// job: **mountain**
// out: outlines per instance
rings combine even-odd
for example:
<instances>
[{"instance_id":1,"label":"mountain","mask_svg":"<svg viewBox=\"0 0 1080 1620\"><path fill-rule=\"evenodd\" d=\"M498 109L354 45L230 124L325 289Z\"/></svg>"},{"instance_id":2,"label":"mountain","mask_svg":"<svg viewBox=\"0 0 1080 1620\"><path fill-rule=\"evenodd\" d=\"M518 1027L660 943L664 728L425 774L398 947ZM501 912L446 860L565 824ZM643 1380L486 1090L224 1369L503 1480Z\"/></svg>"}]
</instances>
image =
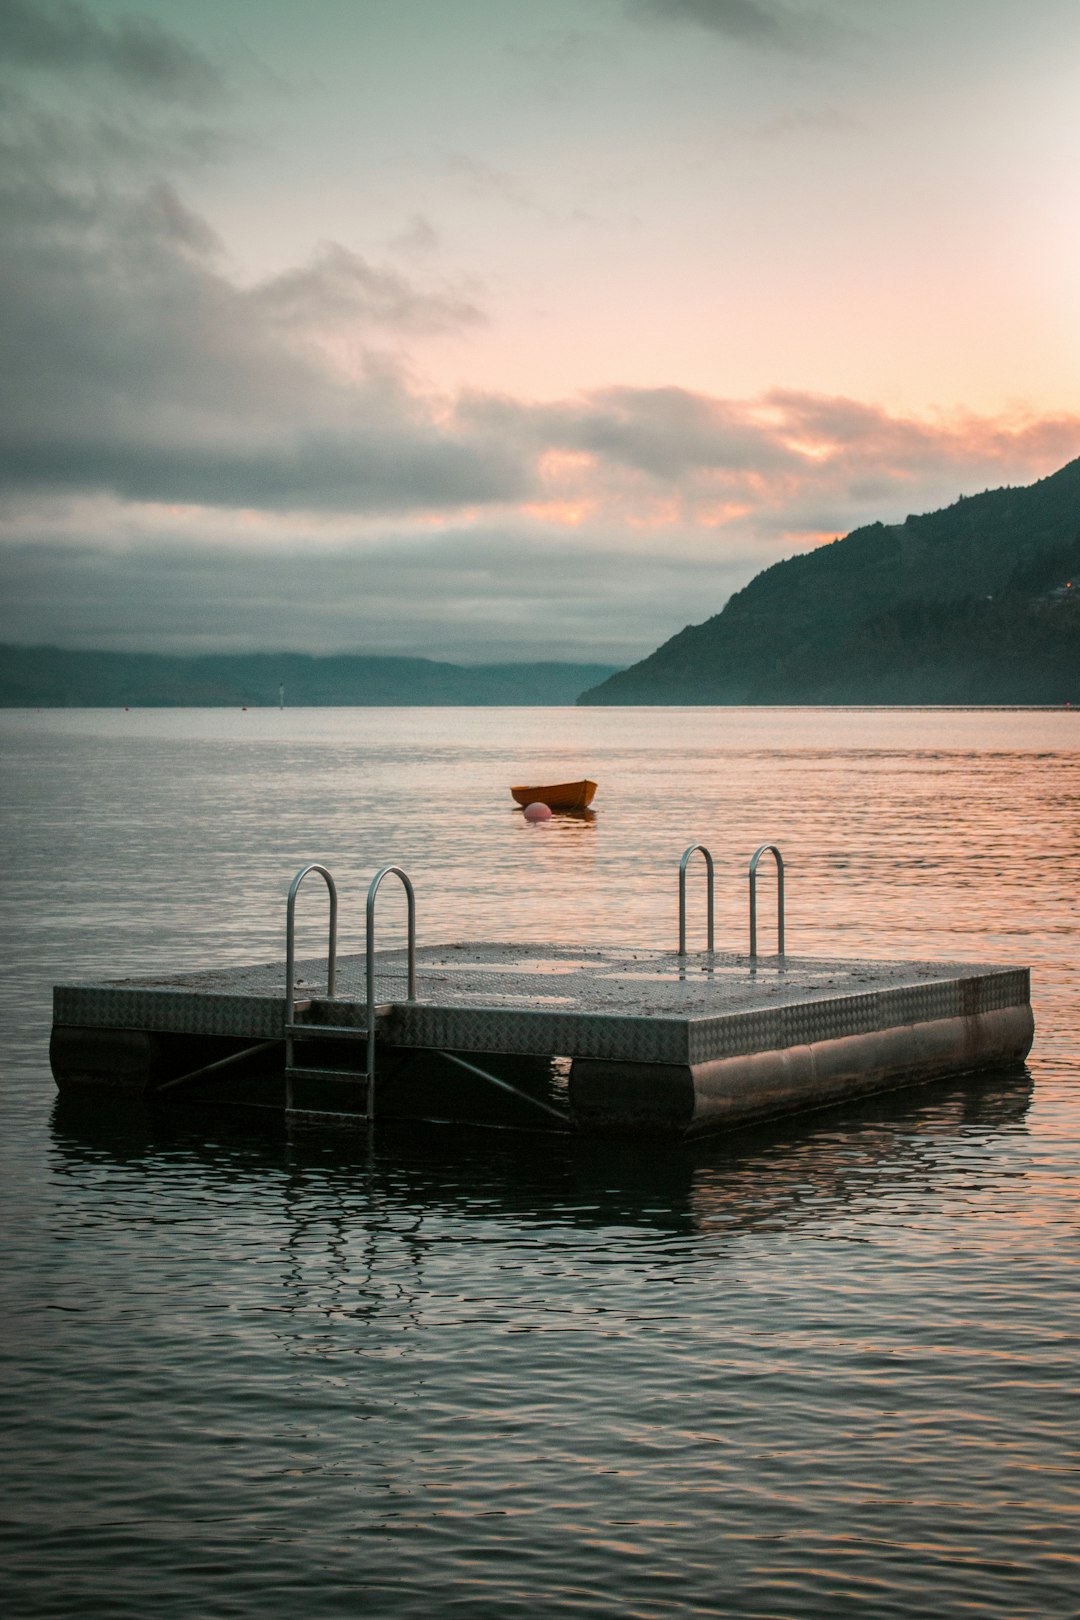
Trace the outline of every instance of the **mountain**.
<instances>
[{"instance_id":1,"label":"mountain","mask_svg":"<svg viewBox=\"0 0 1080 1620\"><path fill-rule=\"evenodd\" d=\"M707 622L685 628L650 656L580 695L580 704L765 704L1080 703L1080 459L1031 486L989 491L895 526L877 523L764 570Z\"/></svg>"},{"instance_id":2,"label":"mountain","mask_svg":"<svg viewBox=\"0 0 1080 1620\"><path fill-rule=\"evenodd\" d=\"M544 663L464 666L424 659L341 655L317 657L294 653L179 657L8 645L0 646L0 707L277 706L280 683L289 707L328 705L387 706L540 706L572 704L582 688L612 675L613 665Z\"/></svg>"}]
</instances>

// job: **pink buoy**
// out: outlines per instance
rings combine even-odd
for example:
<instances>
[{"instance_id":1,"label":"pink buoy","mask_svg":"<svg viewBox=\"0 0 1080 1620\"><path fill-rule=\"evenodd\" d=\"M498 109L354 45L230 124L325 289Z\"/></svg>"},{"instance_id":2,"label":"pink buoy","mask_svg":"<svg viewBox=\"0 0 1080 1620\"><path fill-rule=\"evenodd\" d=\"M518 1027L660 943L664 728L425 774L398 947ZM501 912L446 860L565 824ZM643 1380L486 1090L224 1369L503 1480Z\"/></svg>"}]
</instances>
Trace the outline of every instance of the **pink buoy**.
<instances>
[{"instance_id":1,"label":"pink buoy","mask_svg":"<svg viewBox=\"0 0 1080 1620\"><path fill-rule=\"evenodd\" d=\"M551 818L552 812L549 806L545 803L538 801L526 806L523 813L526 820L536 822L545 821Z\"/></svg>"}]
</instances>

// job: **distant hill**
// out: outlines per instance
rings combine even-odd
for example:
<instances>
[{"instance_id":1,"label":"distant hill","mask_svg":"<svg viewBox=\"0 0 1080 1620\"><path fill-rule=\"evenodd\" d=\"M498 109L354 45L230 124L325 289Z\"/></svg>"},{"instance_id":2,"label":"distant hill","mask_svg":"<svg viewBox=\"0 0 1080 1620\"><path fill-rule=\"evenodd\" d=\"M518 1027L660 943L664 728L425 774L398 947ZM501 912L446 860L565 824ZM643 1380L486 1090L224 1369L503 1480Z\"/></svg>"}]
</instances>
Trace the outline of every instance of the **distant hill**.
<instances>
[{"instance_id":1,"label":"distant hill","mask_svg":"<svg viewBox=\"0 0 1080 1620\"><path fill-rule=\"evenodd\" d=\"M780 562L759 574L713 618L682 630L653 654L581 695L581 704L1080 703L1080 459L1031 486L990 491L898 525L873 524L809 553Z\"/></svg>"},{"instance_id":2,"label":"distant hill","mask_svg":"<svg viewBox=\"0 0 1080 1620\"><path fill-rule=\"evenodd\" d=\"M547 662L464 666L424 659L340 655L317 657L294 653L179 657L8 645L0 646L0 707L277 706L279 683L284 685L286 706L346 705L369 706L539 706L572 704L583 689L613 674L614 665Z\"/></svg>"}]
</instances>

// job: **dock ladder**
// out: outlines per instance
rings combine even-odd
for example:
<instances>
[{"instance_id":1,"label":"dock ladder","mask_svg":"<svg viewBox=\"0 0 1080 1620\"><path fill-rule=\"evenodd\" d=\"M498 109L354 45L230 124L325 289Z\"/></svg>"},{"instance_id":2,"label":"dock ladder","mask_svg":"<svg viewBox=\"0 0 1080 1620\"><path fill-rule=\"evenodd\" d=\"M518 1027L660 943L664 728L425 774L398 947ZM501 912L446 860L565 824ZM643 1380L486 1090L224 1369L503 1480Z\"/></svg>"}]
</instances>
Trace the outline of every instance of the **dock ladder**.
<instances>
[{"instance_id":1,"label":"dock ladder","mask_svg":"<svg viewBox=\"0 0 1080 1620\"><path fill-rule=\"evenodd\" d=\"M383 879L392 874L400 878L408 899L408 1001L416 1000L415 896L412 883L402 868L392 864L382 867L369 885L366 914L366 1008L364 1025L315 1022L298 1016L305 1008L295 1002L295 910L297 893L306 877L315 871L325 880L329 897L329 928L326 999L334 1000L336 988L337 890L331 872L319 863L312 863L298 871L290 887L287 906L286 949L286 995L284 1012L286 1113L351 1123L372 1123L375 1109L376 1024L382 1008L375 1001L374 903ZM298 1061L296 1044L347 1043L355 1049L362 1041L366 1047L364 1067ZM361 1107L341 1106L354 1098L363 1103ZM300 1101L300 1090L313 1093L307 1102Z\"/></svg>"}]
</instances>

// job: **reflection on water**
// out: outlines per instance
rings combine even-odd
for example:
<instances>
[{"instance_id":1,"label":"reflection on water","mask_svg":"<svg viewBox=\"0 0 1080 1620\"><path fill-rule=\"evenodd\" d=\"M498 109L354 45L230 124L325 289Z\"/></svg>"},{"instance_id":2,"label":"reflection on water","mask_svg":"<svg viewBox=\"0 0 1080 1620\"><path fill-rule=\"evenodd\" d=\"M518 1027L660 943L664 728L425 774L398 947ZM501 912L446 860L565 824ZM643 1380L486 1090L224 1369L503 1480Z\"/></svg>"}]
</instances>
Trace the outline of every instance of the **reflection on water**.
<instances>
[{"instance_id":1,"label":"reflection on water","mask_svg":"<svg viewBox=\"0 0 1080 1620\"><path fill-rule=\"evenodd\" d=\"M969 1142L1021 1124L1030 1105L1033 1083L1026 1067L1011 1075L976 1076L878 1097L715 1141L656 1144L574 1137L546 1141L540 1155L534 1142L499 1133L401 1123L380 1130L377 1152L364 1134L289 1128L275 1118L253 1127L250 1120L216 1110L176 1118L142 1101L127 1105L122 1115L104 1115L98 1101L77 1096L56 1100L52 1121L55 1172L80 1179L87 1169L163 1166L168 1176L226 1175L238 1195L259 1203L284 1166L333 1207L350 1206L360 1190L370 1203L453 1213L459 1217L505 1215L518 1221L680 1233L700 1232L723 1224L731 1230L776 1227L820 1218L838 1204L877 1198L880 1178L892 1193L905 1177L915 1183L911 1195L931 1194L940 1145L960 1137Z\"/></svg>"},{"instance_id":2,"label":"reflection on water","mask_svg":"<svg viewBox=\"0 0 1080 1620\"><path fill-rule=\"evenodd\" d=\"M581 823L587 826L591 826L596 823L597 811L592 808L582 808L578 809L561 809L553 811L552 819L558 818L564 820Z\"/></svg>"},{"instance_id":3,"label":"reflection on water","mask_svg":"<svg viewBox=\"0 0 1080 1620\"><path fill-rule=\"evenodd\" d=\"M5 1611L23 1616L400 1615L1063 1616L1077 1611L1075 1420L1078 921L1080 764L1073 717L1059 714L520 711L146 713L2 716L7 936L17 947L0 989L5 1018L4 1254ZM718 944L740 944L745 926L745 857L768 835L785 850L792 949L819 954L933 955L1032 962L1038 1027L1029 1071L927 1087L688 1147L396 1126L368 1138L299 1132L196 1109L107 1117L96 1103L57 1102L46 1065L50 985L56 979L269 959L280 954L285 883L303 859L327 859L343 887L343 949L359 937L366 880L381 861L399 858L418 882L421 942L484 937L569 945L674 943L677 857L698 837L718 856ZM598 778L595 821L525 824L504 799L509 781ZM326 917L312 907L310 949L319 950Z\"/></svg>"}]
</instances>

